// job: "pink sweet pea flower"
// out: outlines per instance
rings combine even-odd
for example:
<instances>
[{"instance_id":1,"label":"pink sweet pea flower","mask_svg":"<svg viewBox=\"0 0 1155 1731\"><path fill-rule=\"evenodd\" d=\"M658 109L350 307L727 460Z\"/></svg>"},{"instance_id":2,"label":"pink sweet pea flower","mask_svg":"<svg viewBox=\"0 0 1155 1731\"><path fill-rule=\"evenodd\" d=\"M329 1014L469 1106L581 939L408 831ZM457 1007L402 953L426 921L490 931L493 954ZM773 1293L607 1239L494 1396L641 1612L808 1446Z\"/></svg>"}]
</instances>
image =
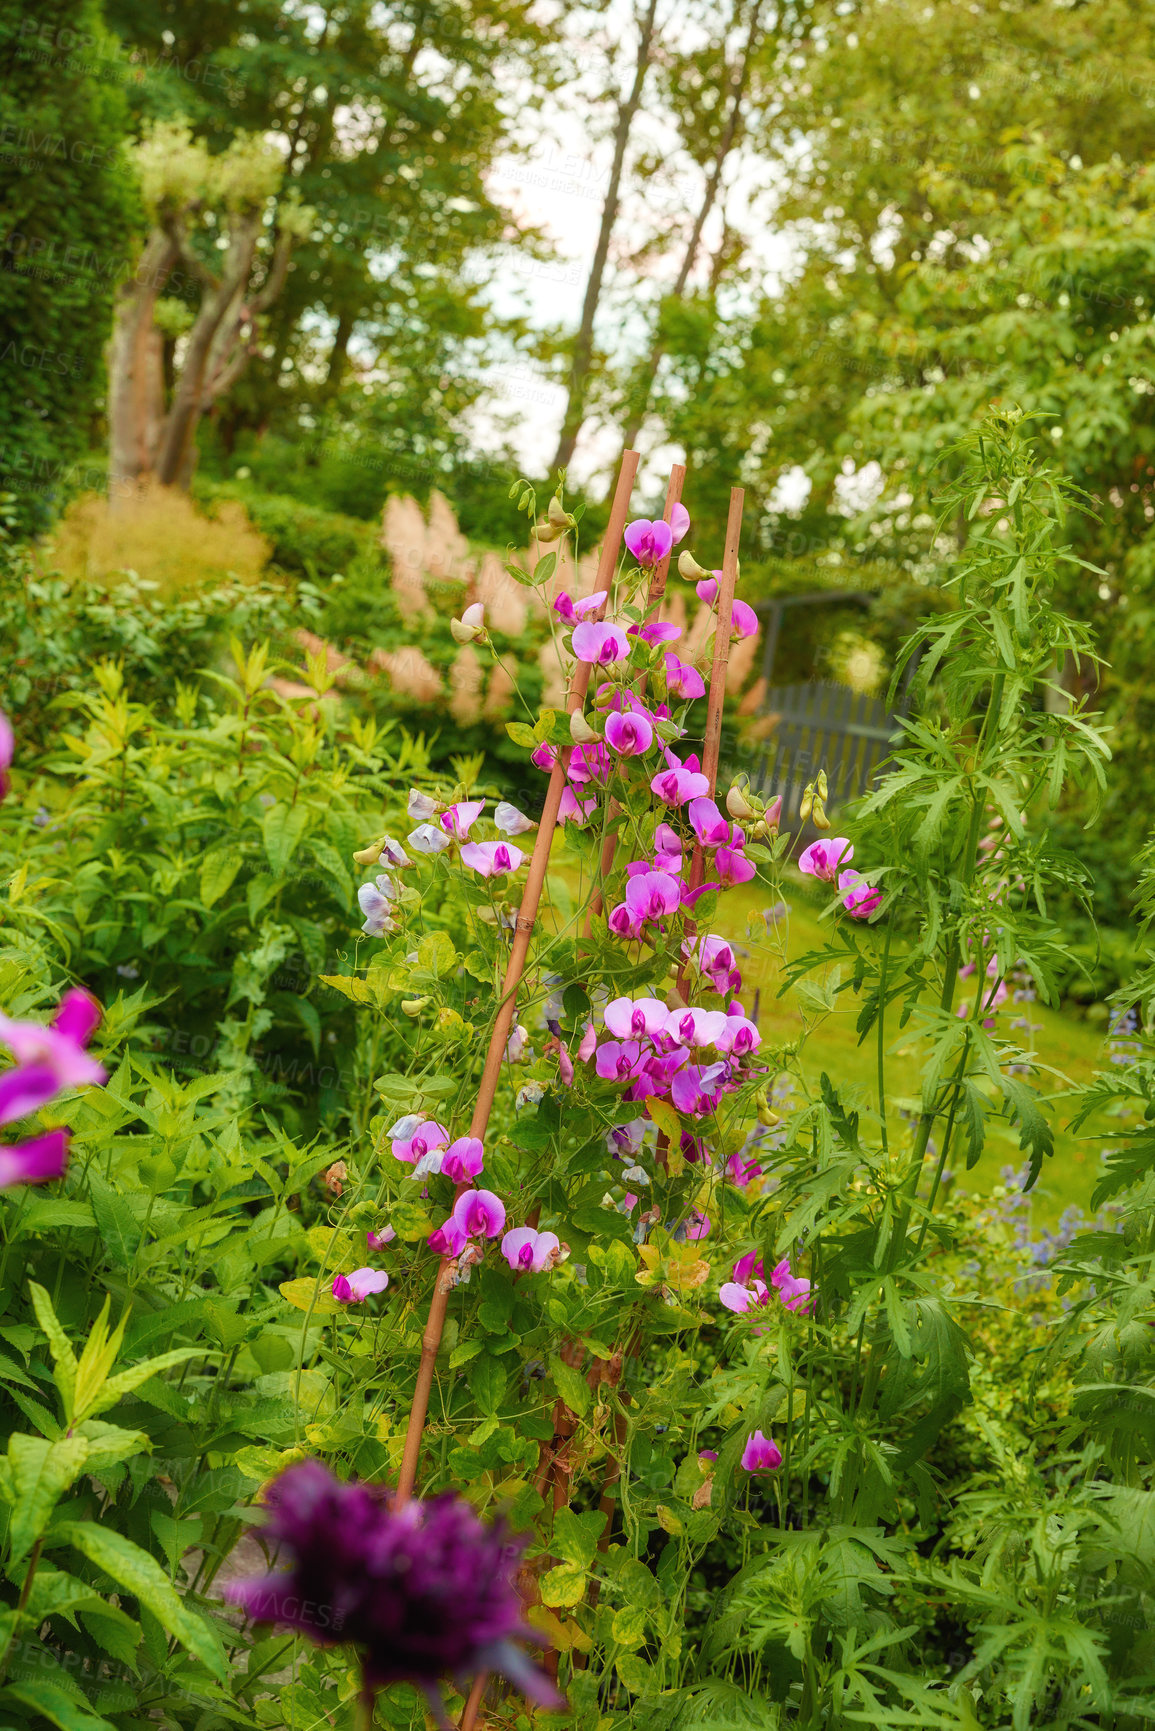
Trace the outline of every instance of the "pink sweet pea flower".
<instances>
[{"instance_id":1,"label":"pink sweet pea flower","mask_svg":"<svg viewBox=\"0 0 1155 1731\"><path fill-rule=\"evenodd\" d=\"M796 1277L791 1274L789 1259L784 1259L771 1272L771 1283L777 1290L784 1306L793 1311L807 1313L813 1301L811 1293L811 1282L806 1277Z\"/></svg>"},{"instance_id":2,"label":"pink sweet pea flower","mask_svg":"<svg viewBox=\"0 0 1155 1731\"><path fill-rule=\"evenodd\" d=\"M592 1057L597 1045L597 1033L593 1021L587 1023L577 1054L579 1061L586 1062Z\"/></svg>"},{"instance_id":3,"label":"pink sweet pea flower","mask_svg":"<svg viewBox=\"0 0 1155 1731\"><path fill-rule=\"evenodd\" d=\"M426 822L418 825L408 836L409 843L417 853L425 855L434 855L444 851L451 846L451 839L439 826Z\"/></svg>"},{"instance_id":4,"label":"pink sweet pea flower","mask_svg":"<svg viewBox=\"0 0 1155 1731\"><path fill-rule=\"evenodd\" d=\"M641 1045L638 1041L614 1041L606 1041L597 1048L595 1066L596 1073L602 1079L614 1081L624 1081L635 1075L644 1061Z\"/></svg>"},{"instance_id":5,"label":"pink sweet pea flower","mask_svg":"<svg viewBox=\"0 0 1155 1731\"><path fill-rule=\"evenodd\" d=\"M362 1267L348 1275L340 1274L332 1281L332 1296L342 1303L362 1302L370 1295L385 1290L389 1283L389 1276L385 1271Z\"/></svg>"},{"instance_id":6,"label":"pink sweet pea flower","mask_svg":"<svg viewBox=\"0 0 1155 1731\"><path fill-rule=\"evenodd\" d=\"M441 1173L456 1185L479 1174L484 1168L484 1147L480 1138L466 1136L455 1139L446 1150L441 1161Z\"/></svg>"},{"instance_id":7,"label":"pink sweet pea flower","mask_svg":"<svg viewBox=\"0 0 1155 1731\"><path fill-rule=\"evenodd\" d=\"M741 848L729 846L718 847L711 869L718 883L724 888L734 887L750 881L756 876L756 866L747 857Z\"/></svg>"},{"instance_id":8,"label":"pink sweet pea flower","mask_svg":"<svg viewBox=\"0 0 1155 1731\"><path fill-rule=\"evenodd\" d=\"M750 1473L775 1470L781 1466L783 1457L778 1446L758 1429L750 1435L745 1446L740 1463L744 1470Z\"/></svg>"},{"instance_id":9,"label":"pink sweet pea flower","mask_svg":"<svg viewBox=\"0 0 1155 1731\"><path fill-rule=\"evenodd\" d=\"M723 1019L723 1025L714 1043L721 1054L742 1057L758 1049L761 1043L761 1036L757 1025L741 1014L740 1006L736 1015L732 1004L729 1012Z\"/></svg>"},{"instance_id":10,"label":"pink sweet pea flower","mask_svg":"<svg viewBox=\"0 0 1155 1731\"><path fill-rule=\"evenodd\" d=\"M16 1146L0 1146L0 1190L19 1184L34 1184L61 1178L66 1170L70 1132L66 1129L55 1129Z\"/></svg>"},{"instance_id":11,"label":"pink sweet pea flower","mask_svg":"<svg viewBox=\"0 0 1155 1731\"><path fill-rule=\"evenodd\" d=\"M547 741L543 741L534 748L530 755L530 760L535 766L547 773L551 771L558 758L558 749Z\"/></svg>"},{"instance_id":12,"label":"pink sweet pea flower","mask_svg":"<svg viewBox=\"0 0 1155 1731\"><path fill-rule=\"evenodd\" d=\"M726 1163L727 1175L737 1187L744 1188L754 1179L761 1176L763 1169L753 1160L745 1161L740 1153L733 1153Z\"/></svg>"},{"instance_id":13,"label":"pink sweet pea flower","mask_svg":"<svg viewBox=\"0 0 1155 1731\"><path fill-rule=\"evenodd\" d=\"M445 1148L451 1139L446 1128L435 1121L416 1119L411 1115L394 1125L394 1131L399 1133L391 1143L393 1156L401 1162L414 1164L430 1153L435 1153Z\"/></svg>"},{"instance_id":14,"label":"pink sweet pea flower","mask_svg":"<svg viewBox=\"0 0 1155 1731\"><path fill-rule=\"evenodd\" d=\"M555 1265L560 1253L560 1241L553 1232L539 1232L528 1225L505 1233L501 1243L501 1252L515 1273L531 1272L535 1273Z\"/></svg>"},{"instance_id":15,"label":"pink sweet pea flower","mask_svg":"<svg viewBox=\"0 0 1155 1731\"><path fill-rule=\"evenodd\" d=\"M706 605L712 607L716 601L718 593L719 583L722 574L719 570L710 578L699 581L696 585L696 593L699 599Z\"/></svg>"},{"instance_id":16,"label":"pink sweet pea flower","mask_svg":"<svg viewBox=\"0 0 1155 1731\"><path fill-rule=\"evenodd\" d=\"M597 809L598 805L597 799L579 800L571 788L567 786L562 792L558 816L560 822L573 821L581 827Z\"/></svg>"},{"instance_id":17,"label":"pink sweet pea flower","mask_svg":"<svg viewBox=\"0 0 1155 1731\"><path fill-rule=\"evenodd\" d=\"M104 1083L106 1070L83 1050L100 1020L100 1009L87 993L75 987L66 993L51 1024L17 1021L0 1013L0 1042L10 1049L17 1061L15 1067L0 1076L0 1124L8 1123L40 1108L63 1090Z\"/></svg>"},{"instance_id":18,"label":"pink sweet pea flower","mask_svg":"<svg viewBox=\"0 0 1155 1731\"><path fill-rule=\"evenodd\" d=\"M731 624L731 640L748 638L756 635L759 629L758 617L754 609L745 602L736 598L732 601Z\"/></svg>"},{"instance_id":19,"label":"pink sweet pea flower","mask_svg":"<svg viewBox=\"0 0 1155 1731\"><path fill-rule=\"evenodd\" d=\"M728 995L741 989L741 975L736 965L732 949L729 942L710 933L701 939L696 949L696 957L700 971L710 980L714 990L723 995ZM690 955L691 949L687 944L685 953Z\"/></svg>"},{"instance_id":20,"label":"pink sweet pea flower","mask_svg":"<svg viewBox=\"0 0 1155 1731\"><path fill-rule=\"evenodd\" d=\"M701 1462L712 1463L718 1460L718 1451L706 1448L699 1451L698 1458Z\"/></svg>"},{"instance_id":21,"label":"pink sweet pea flower","mask_svg":"<svg viewBox=\"0 0 1155 1731\"><path fill-rule=\"evenodd\" d=\"M696 1241L706 1238L711 1233L711 1222L708 1216L699 1210L695 1209L691 1212L685 1231L685 1238L689 1241Z\"/></svg>"},{"instance_id":22,"label":"pink sweet pea flower","mask_svg":"<svg viewBox=\"0 0 1155 1731\"><path fill-rule=\"evenodd\" d=\"M650 645L676 641L682 634L681 628L669 622L653 621L649 623L628 627L627 635L636 635Z\"/></svg>"},{"instance_id":23,"label":"pink sweet pea flower","mask_svg":"<svg viewBox=\"0 0 1155 1731\"><path fill-rule=\"evenodd\" d=\"M440 818L440 825L447 835L460 841L467 837L470 829L484 808L486 801L484 800L459 802L446 808Z\"/></svg>"},{"instance_id":24,"label":"pink sweet pea flower","mask_svg":"<svg viewBox=\"0 0 1155 1731\"><path fill-rule=\"evenodd\" d=\"M461 1254L468 1241L468 1236L451 1215L446 1221L429 1236L428 1241L430 1247L441 1256L455 1257Z\"/></svg>"},{"instance_id":25,"label":"pink sweet pea flower","mask_svg":"<svg viewBox=\"0 0 1155 1731\"><path fill-rule=\"evenodd\" d=\"M626 547L641 566L650 567L655 566L668 555L674 543L673 527L660 520L654 521L639 518L627 525L623 537Z\"/></svg>"},{"instance_id":26,"label":"pink sweet pea flower","mask_svg":"<svg viewBox=\"0 0 1155 1731\"><path fill-rule=\"evenodd\" d=\"M817 841L808 846L799 857L798 870L805 875L812 875L823 881L834 883L840 866L848 866L853 857L854 850L849 838L836 837Z\"/></svg>"},{"instance_id":27,"label":"pink sweet pea flower","mask_svg":"<svg viewBox=\"0 0 1155 1731\"><path fill-rule=\"evenodd\" d=\"M528 1031L524 1025L516 1024L512 1028L506 1043L505 1054L506 1061L512 1063L520 1062L533 1051L528 1042L529 1038Z\"/></svg>"},{"instance_id":28,"label":"pink sweet pea flower","mask_svg":"<svg viewBox=\"0 0 1155 1731\"><path fill-rule=\"evenodd\" d=\"M734 1313L743 1314L755 1307L765 1306L769 1300L769 1290L763 1281L756 1280L750 1286L733 1282L724 1283L719 1290L719 1298L722 1305Z\"/></svg>"},{"instance_id":29,"label":"pink sweet pea flower","mask_svg":"<svg viewBox=\"0 0 1155 1731\"><path fill-rule=\"evenodd\" d=\"M652 790L664 803L679 806L698 797L709 795L709 779L700 772L699 761L696 755L689 757L684 764L668 749L665 754L668 767L653 778L650 785Z\"/></svg>"},{"instance_id":30,"label":"pink sweet pea flower","mask_svg":"<svg viewBox=\"0 0 1155 1731\"><path fill-rule=\"evenodd\" d=\"M732 1270L733 1280L744 1285L748 1283L752 1276L761 1279L764 1275L764 1267L763 1260L759 1252L755 1248L737 1261Z\"/></svg>"},{"instance_id":31,"label":"pink sweet pea flower","mask_svg":"<svg viewBox=\"0 0 1155 1731\"><path fill-rule=\"evenodd\" d=\"M486 878L509 873L519 869L524 859L524 852L511 843L492 841L477 843L468 843L461 848L461 863Z\"/></svg>"},{"instance_id":32,"label":"pink sweet pea flower","mask_svg":"<svg viewBox=\"0 0 1155 1731\"><path fill-rule=\"evenodd\" d=\"M572 1087L575 1073L573 1062L567 1049L558 1042L556 1052L560 1079L565 1087Z\"/></svg>"},{"instance_id":33,"label":"pink sweet pea flower","mask_svg":"<svg viewBox=\"0 0 1155 1731\"><path fill-rule=\"evenodd\" d=\"M868 884L859 872L851 870L840 872L838 880L838 887L842 897L843 906L853 918L867 919L876 911L882 899L882 891Z\"/></svg>"},{"instance_id":34,"label":"pink sweet pea flower","mask_svg":"<svg viewBox=\"0 0 1155 1731\"><path fill-rule=\"evenodd\" d=\"M576 787L591 781L606 781L610 774L613 765L603 743L597 742L576 746L571 751L567 772L568 778Z\"/></svg>"},{"instance_id":35,"label":"pink sweet pea flower","mask_svg":"<svg viewBox=\"0 0 1155 1731\"><path fill-rule=\"evenodd\" d=\"M687 814L698 841L705 847L718 847L730 840L731 825L722 815L715 801L707 795L690 800L687 810Z\"/></svg>"},{"instance_id":36,"label":"pink sweet pea flower","mask_svg":"<svg viewBox=\"0 0 1155 1731\"><path fill-rule=\"evenodd\" d=\"M663 822L658 824L655 833L655 851L654 868L676 874L680 872L682 862L683 848L681 839L669 824Z\"/></svg>"},{"instance_id":37,"label":"pink sweet pea flower","mask_svg":"<svg viewBox=\"0 0 1155 1731\"><path fill-rule=\"evenodd\" d=\"M681 904L681 884L669 872L653 871L629 878L626 888L625 904L639 924L651 921L658 921L676 912Z\"/></svg>"},{"instance_id":38,"label":"pink sweet pea flower","mask_svg":"<svg viewBox=\"0 0 1155 1731\"><path fill-rule=\"evenodd\" d=\"M496 805L493 821L500 832L508 836L513 836L531 831L537 827L534 821L509 802L501 801Z\"/></svg>"},{"instance_id":39,"label":"pink sweet pea flower","mask_svg":"<svg viewBox=\"0 0 1155 1731\"><path fill-rule=\"evenodd\" d=\"M650 749L653 743L654 733L650 720L641 713L611 713L607 719L605 729L605 741L609 747L623 756L642 755Z\"/></svg>"},{"instance_id":40,"label":"pink sweet pea flower","mask_svg":"<svg viewBox=\"0 0 1155 1731\"><path fill-rule=\"evenodd\" d=\"M664 1034L671 1041L691 1047L716 1044L726 1026L728 1019L722 1011L708 1011L698 1008L676 1009L668 1012L663 1027Z\"/></svg>"},{"instance_id":41,"label":"pink sweet pea flower","mask_svg":"<svg viewBox=\"0 0 1155 1731\"><path fill-rule=\"evenodd\" d=\"M705 685L703 679L696 669L680 660L676 654L668 651L664 660L667 691L670 695L687 701L705 696Z\"/></svg>"},{"instance_id":42,"label":"pink sweet pea flower","mask_svg":"<svg viewBox=\"0 0 1155 1731\"><path fill-rule=\"evenodd\" d=\"M612 624L583 622L575 628L572 638L572 649L576 660L593 665L605 666L626 660L630 653L629 639L620 628Z\"/></svg>"},{"instance_id":43,"label":"pink sweet pea flower","mask_svg":"<svg viewBox=\"0 0 1155 1731\"><path fill-rule=\"evenodd\" d=\"M503 1204L493 1192L482 1189L473 1189L464 1193L455 1203L451 1219L467 1237L482 1236L492 1238L500 1234L505 1224L506 1212Z\"/></svg>"},{"instance_id":44,"label":"pink sweet pea flower","mask_svg":"<svg viewBox=\"0 0 1155 1731\"><path fill-rule=\"evenodd\" d=\"M367 1246L371 1252L379 1252L396 1238L396 1230L387 1223L378 1229L367 1231Z\"/></svg>"},{"instance_id":45,"label":"pink sweet pea flower","mask_svg":"<svg viewBox=\"0 0 1155 1731\"><path fill-rule=\"evenodd\" d=\"M8 771L13 760L14 750L14 734L8 717L0 710L0 801L6 796L10 786Z\"/></svg>"},{"instance_id":46,"label":"pink sweet pea flower","mask_svg":"<svg viewBox=\"0 0 1155 1731\"><path fill-rule=\"evenodd\" d=\"M619 1039L632 1039L653 1038L663 1029L669 1016L666 1004L655 998L632 999L621 997L608 1003L602 1015L606 1029Z\"/></svg>"},{"instance_id":47,"label":"pink sweet pea flower","mask_svg":"<svg viewBox=\"0 0 1155 1731\"><path fill-rule=\"evenodd\" d=\"M608 598L608 591L599 591L575 602L565 591L559 593L553 605L560 617L568 623L575 623L590 614L596 613Z\"/></svg>"},{"instance_id":48,"label":"pink sweet pea flower","mask_svg":"<svg viewBox=\"0 0 1155 1731\"><path fill-rule=\"evenodd\" d=\"M436 800L412 788L408 796L407 815L417 823L425 823L435 818L441 808Z\"/></svg>"},{"instance_id":49,"label":"pink sweet pea flower","mask_svg":"<svg viewBox=\"0 0 1155 1731\"><path fill-rule=\"evenodd\" d=\"M727 1066L721 1062L707 1067L686 1064L673 1076L670 1087L671 1099L678 1110L688 1116L706 1116L714 1111L723 1091L723 1084L727 1075Z\"/></svg>"}]
</instances>

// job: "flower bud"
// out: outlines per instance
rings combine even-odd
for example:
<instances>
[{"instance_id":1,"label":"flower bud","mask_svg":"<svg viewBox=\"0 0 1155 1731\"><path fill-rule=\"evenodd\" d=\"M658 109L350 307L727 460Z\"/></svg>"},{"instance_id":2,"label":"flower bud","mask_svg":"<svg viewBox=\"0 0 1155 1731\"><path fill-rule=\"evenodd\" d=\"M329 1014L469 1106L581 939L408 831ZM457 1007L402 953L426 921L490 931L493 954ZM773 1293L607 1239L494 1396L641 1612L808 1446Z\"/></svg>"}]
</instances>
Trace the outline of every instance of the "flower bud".
<instances>
[{"instance_id":1,"label":"flower bud","mask_svg":"<svg viewBox=\"0 0 1155 1731\"><path fill-rule=\"evenodd\" d=\"M813 804L814 788L812 783L806 785L799 808L799 820L804 823L810 816Z\"/></svg>"},{"instance_id":2,"label":"flower bud","mask_svg":"<svg viewBox=\"0 0 1155 1731\"><path fill-rule=\"evenodd\" d=\"M816 788L818 799L824 803L828 798L828 784L826 774L824 770L820 770L817 777Z\"/></svg>"},{"instance_id":3,"label":"flower bud","mask_svg":"<svg viewBox=\"0 0 1155 1731\"><path fill-rule=\"evenodd\" d=\"M813 802L812 821L815 828L823 831L829 830L831 826L823 804L820 798L816 797Z\"/></svg>"},{"instance_id":4,"label":"flower bud","mask_svg":"<svg viewBox=\"0 0 1155 1731\"><path fill-rule=\"evenodd\" d=\"M420 997L401 1000L400 1007L403 1013L412 1018L416 1018L431 1001L431 997L427 995Z\"/></svg>"},{"instance_id":5,"label":"flower bud","mask_svg":"<svg viewBox=\"0 0 1155 1731\"><path fill-rule=\"evenodd\" d=\"M575 520L571 513L566 512L559 498L555 496L550 501L547 514L550 523L563 531L575 526Z\"/></svg>"},{"instance_id":6,"label":"flower bud","mask_svg":"<svg viewBox=\"0 0 1155 1731\"><path fill-rule=\"evenodd\" d=\"M379 841L353 853L352 857L357 864L365 866L376 864L380 859L387 837L382 837Z\"/></svg>"},{"instance_id":7,"label":"flower bud","mask_svg":"<svg viewBox=\"0 0 1155 1731\"><path fill-rule=\"evenodd\" d=\"M776 834L781 823L782 805L782 795L777 795L765 809L763 816L764 823L772 833Z\"/></svg>"},{"instance_id":8,"label":"flower bud","mask_svg":"<svg viewBox=\"0 0 1155 1731\"><path fill-rule=\"evenodd\" d=\"M750 804L743 789L734 782L727 793L725 802L727 813L733 818L742 822L753 820L758 815L755 807Z\"/></svg>"},{"instance_id":9,"label":"flower bud","mask_svg":"<svg viewBox=\"0 0 1155 1731\"><path fill-rule=\"evenodd\" d=\"M712 573L699 565L688 550L684 550L678 557L678 571L683 578L689 581L696 581L709 578Z\"/></svg>"},{"instance_id":10,"label":"flower bud","mask_svg":"<svg viewBox=\"0 0 1155 1731\"><path fill-rule=\"evenodd\" d=\"M554 524L547 521L536 525L535 533L539 542L547 544L559 540L564 532L563 529Z\"/></svg>"},{"instance_id":11,"label":"flower bud","mask_svg":"<svg viewBox=\"0 0 1155 1731\"><path fill-rule=\"evenodd\" d=\"M579 710L575 710L570 717L570 732L572 740L577 744L587 744L597 742L600 736L588 723L584 714Z\"/></svg>"}]
</instances>

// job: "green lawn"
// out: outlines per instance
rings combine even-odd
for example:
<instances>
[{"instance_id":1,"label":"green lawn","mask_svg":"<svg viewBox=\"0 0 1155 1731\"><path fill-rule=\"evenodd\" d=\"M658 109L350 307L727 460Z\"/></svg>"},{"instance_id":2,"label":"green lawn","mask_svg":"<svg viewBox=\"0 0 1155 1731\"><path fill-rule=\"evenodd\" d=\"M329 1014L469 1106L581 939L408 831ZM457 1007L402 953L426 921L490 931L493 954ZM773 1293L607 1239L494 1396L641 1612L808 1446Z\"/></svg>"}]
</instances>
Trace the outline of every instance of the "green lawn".
<instances>
[{"instance_id":1,"label":"green lawn","mask_svg":"<svg viewBox=\"0 0 1155 1731\"><path fill-rule=\"evenodd\" d=\"M740 948L746 1010L750 1013L756 989L760 992L759 1020L764 1042L782 1044L799 1039L804 1027L802 1009L794 989L780 995L781 971L760 915L768 899L754 887L734 890L721 899L713 927ZM859 1001L848 991L838 999L839 1009L825 1016L806 1041L802 1055L803 1074L815 1088L824 1069L851 1103L873 1110L877 1107L875 1035L861 1046L854 1030ZM1036 1004L1002 1008L1002 1021L1028 1011L1035 1025L1034 1048L1040 1062L1058 1072L1065 1081L1043 1074L1035 1084L1056 1097L1066 1093L1066 1085L1085 1084L1105 1061L1103 1028ZM1077 1139L1066 1128L1074 1113L1060 1098L1055 1107L1056 1150L1034 1191L1037 1220L1050 1224L1071 1203L1087 1208L1107 1130L1089 1139L1086 1130ZM969 1174L956 1168L958 1180L969 1190L988 1193L1006 1164L1021 1165L1017 1134L1001 1119L990 1121L987 1147L980 1162ZM893 1034L888 1038L887 1084L893 1098L913 1108L917 1105L921 1061L920 1042L899 1032L895 1013ZM788 920L783 922L788 956L796 957L824 944L828 927L801 888L787 891ZM894 1106L889 1121L893 1132L903 1128Z\"/></svg>"}]
</instances>

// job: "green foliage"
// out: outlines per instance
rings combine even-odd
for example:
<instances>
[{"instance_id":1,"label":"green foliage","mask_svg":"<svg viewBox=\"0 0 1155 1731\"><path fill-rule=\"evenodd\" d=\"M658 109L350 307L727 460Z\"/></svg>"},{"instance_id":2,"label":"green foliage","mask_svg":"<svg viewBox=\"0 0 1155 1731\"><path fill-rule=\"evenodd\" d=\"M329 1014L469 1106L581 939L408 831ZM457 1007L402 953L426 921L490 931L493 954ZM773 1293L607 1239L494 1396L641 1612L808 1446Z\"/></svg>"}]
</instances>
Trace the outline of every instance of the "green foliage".
<instances>
[{"instance_id":1,"label":"green foliage","mask_svg":"<svg viewBox=\"0 0 1155 1731\"><path fill-rule=\"evenodd\" d=\"M5 150L9 153L0 200L0 438L0 490L16 495L18 520L24 531L43 528L68 495L73 469L87 448L104 384L103 353L116 285L128 262L138 209L121 147L128 123L122 90L98 75L113 46L97 0L47 0L32 11L19 0L6 0L0 11L0 39L5 67Z\"/></svg>"}]
</instances>

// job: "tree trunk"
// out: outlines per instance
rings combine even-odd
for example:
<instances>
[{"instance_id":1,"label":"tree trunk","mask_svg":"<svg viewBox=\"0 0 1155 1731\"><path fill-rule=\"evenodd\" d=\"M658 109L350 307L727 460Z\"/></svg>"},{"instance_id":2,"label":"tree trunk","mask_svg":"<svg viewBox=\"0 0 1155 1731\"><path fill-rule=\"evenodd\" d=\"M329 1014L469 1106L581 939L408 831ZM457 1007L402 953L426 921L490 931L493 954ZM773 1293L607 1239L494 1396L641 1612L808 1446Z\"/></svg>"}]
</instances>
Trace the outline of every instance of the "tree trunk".
<instances>
[{"instance_id":1,"label":"tree trunk","mask_svg":"<svg viewBox=\"0 0 1155 1731\"><path fill-rule=\"evenodd\" d=\"M118 289L108 356L109 481L111 505L127 497L152 470L164 412L163 338L154 321L155 305L180 255L176 240L158 228L150 234L136 274Z\"/></svg>"},{"instance_id":2,"label":"tree trunk","mask_svg":"<svg viewBox=\"0 0 1155 1731\"><path fill-rule=\"evenodd\" d=\"M619 104L614 136L614 152L608 188L603 206L598 240L586 288L580 325L574 345L566 407L553 464L554 469L566 468L571 460L585 414L586 389L592 364L594 324L601 293L611 237L620 202L620 187L630 130L640 103L651 55L657 0L650 0L640 32L633 82L629 96Z\"/></svg>"},{"instance_id":3,"label":"tree trunk","mask_svg":"<svg viewBox=\"0 0 1155 1731\"><path fill-rule=\"evenodd\" d=\"M246 212L235 220L221 280L207 284L204 298L188 339L179 380L157 452L156 475L161 484L188 486L195 458L195 435L206 404L205 389L217 334L231 311L238 320L240 304L250 278L261 221L260 213Z\"/></svg>"},{"instance_id":4,"label":"tree trunk","mask_svg":"<svg viewBox=\"0 0 1155 1731\"><path fill-rule=\"evenodd\" d=\"M730 108L675 284L666 299L679 301L683 298L698 253L705 224L715 204L725 163L737 140L740 127L742 103L747 90L752 62L757 46L763 0L754 0L744 52L731 82ZM625 448L634 448L646 411L656 371L665 350L658 323L648 354L636 374L630 396L629 414L624 439Z\"/></svg>"}]
</instances>

